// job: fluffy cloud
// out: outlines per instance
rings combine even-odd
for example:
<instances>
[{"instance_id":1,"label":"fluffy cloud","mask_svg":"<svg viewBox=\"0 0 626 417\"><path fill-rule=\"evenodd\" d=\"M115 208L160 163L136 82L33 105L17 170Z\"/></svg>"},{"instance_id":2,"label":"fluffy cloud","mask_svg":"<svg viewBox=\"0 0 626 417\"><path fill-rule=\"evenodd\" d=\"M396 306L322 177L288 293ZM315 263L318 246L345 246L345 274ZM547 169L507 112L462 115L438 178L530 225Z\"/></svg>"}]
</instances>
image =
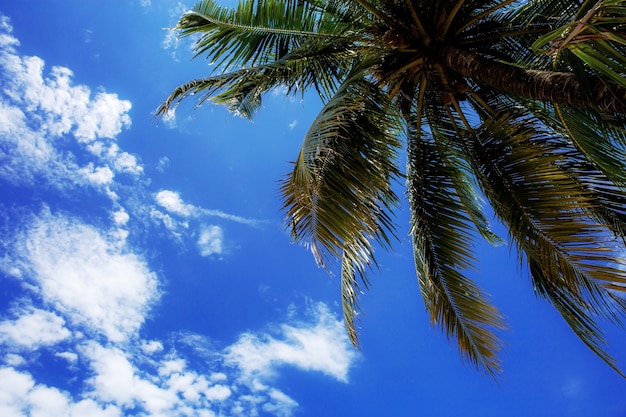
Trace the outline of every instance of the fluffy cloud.
<instances>
[{"instance_id":1,"label":"fluffy cloud","mask_svg":"<svg viewBox=\"0 0 626 417\"><path fill-rule=\"evenodd\" d=\"M212 225L214 226L204 226L200 232L200 236L197 243L202 256L208 256L216 254L222 254L224 250L223 245L223 233L222 229L218 226Z\"/></svg>"},{"instance_id":2,"label":"fluffy cloud","mask_svg":"<svg viewBox=\"0 0 626 417\"><path fill-rule=\"evenodd\" d=\"M60 188L73 184L89 183L97 186L110 183L115 172L141 173L142 169L131 155L120 152L114 143L115 137L132 123L128 114L132 106L129 101L119 99L117 95L103 92L93 95L88 87L72 83L72 71L63 67L53 66L48 74L44 74L45 64L41 58L20 56L16 51L19 41L12 36L12 28L7 18L3 16L0 26L0 76L1 81L0 100L0 178L19 184L32 184L42 178ZM57 150L56 145L66 142L69 138L78 142L86 152L105 153L95 165L91 162L83 166L79 165L74 154Z\"/></svg>"},{"instance_id":3,"label":"fluffy cloud","mask_svg":"<svg viewBox=\"0 0 626 417\"><path fill-rule=\"evenodd\" d=\"M17 371L12 368L0 368L0 415L17 417L24 416L39 416L43 417L62 416L77 417L81 416L106 417L117 417L121 415L120 410L113 406L107 405L103 407L97 404L94 400L86 399L74 402L69 393L36 382L30 374Z\"/></svg>"},{"instance_id":4,"label":"fluffy cloud","mask_svg":"<svg viewBox=\"0 0 626 417\"><path fill-rule=\"evenodd\" d=\"M55 355L67 359L72 366L77 363L87 363L87 378L80 381L80 390L73 395L37 380L30 373L14 368L26 366L23 359L0 366L0 414L15 416L38 415L43 417L61 415L120 416L130 412L154 416L202 416L256 415L265 414L283 417L291 416L299 406L298 402L274 386L273 380L281 367L292 366L305 370L316 370L344 382L356 356L343 334L335 332L340 323L324 304L318 304L310 320L278 326L282 331L268 335L265 331L257 334L258 343L251 345L241 342L249 337L244 335L232 345L222 350L212 350L208 372L199 372L190 368L188 361L179 355L183 345L165 350L162 341L141 341L134 343L101 344L93 340L87 341L75 339L75 352L60 352ZM199 343L202 350L207 347L202 336L182 333L179 339L192 348ZM251 366L251 358L256 357L261 350L272 356L267 363L269 370L260 370L258 357ZM269 354L269 348L280 346L280 352ZM319 355L331 355L332 360L320 360ZM307 337L293 337L294 332ZM320 352L315 355L310 353L319 348Z\"/></svg>"},{"instance_id":5,"label":"fluffy cloud","mask_svg":"<svg viewBox=\"0 0 626 417\"><path fill-rule=\"evenodd\" d=\"M173 191L167 190L162 190L156 194L155 199L158 205L164 208L168 211L172 213L180 215L185 217L191 215L194 209L193 205L185 204L178 193Z\"/></svg>"},{"instance_id":6,"label":"fluffy cloud","mask_svg":"<svg viewBox=\"0 0 626 417\"><path fill-rule=\"evenodd\" d=\"M314 326L285 324L280 327L280 338L267 334L244 333L236 343L227 349L227 361L237 364L245 376L252 379L260 377L266 378L274 375L281 366L293 366L304 370L321 372L335 378L340 381L347 382L348 371L356 357L356 352L349 344L343 323L335 318L324 304L318 304L313 311L316 322Z\"/></svg>"},{"instance_id":7,"label":"fluffy cloud","mask_svg":"<svg viewBox=\"0 0 626 417\"><path fill-rule=\"evenodd\" d=\"M346 337L341 321L323 304L315 305L306 320L294 321L295 314L290 314L286 323L268 326L270 330L243 333L232 345L217 350L202 335L186 334L176 335L168 342L140 339L139 331L153 301L159 296L156 276L141 258L124 245L112 244L107 238L108 233L74 219L51 214L47 210L31 220L27 229L15 238L14 275L34 299L39 298L47 309L30 306L13 309L13 319L0 322L0 347L6 351L0 371L0 415L38 416L68 415L121 416L131 411L153 416L198 416L259 415L292 416L299 403L274 385L275 377L286 367L321 373L345 383L357 356ZM58 387L48 385L28 372L30 355L19 355L25 349L36 352L46 349L66 363L68 373L86 372L87 376L74 384L79 390L71 394ZM208 372L197 372L183 355L190 347L193 360L205 359Z\"/></svg>"},{"instance_id":8,"label":"fluffy cloud","mask_svg":"<svg viewBox=\"0 0 626 417\"><path fill-rule=\"evenodd\" d=\"M0 322L0 341L6 342L18 345L28 349L33 349L43 345L49 345L57 343L69 337L71 332L65 327L65 322L63 318L52 312L34 308L32 307L22 312L17 319Z\"/></svg>"},{"instance_id":9,"label":"fluffy cloud","mask_svg":"<svg viewBox=\"0 0 626 417\"><path fill-rule=\"evenodd\" d=\"M144 321L144 316L150 305L158 297L157 278L138 255L123 252L118 245L106 239L98 230L74 220L45 214L36 220L27 232L19 249L19 255L32 278L40 288L44 301L54 305L76 323L86 323L113 341L120 341L136 331Z\"/></svg>"}]
</instances>

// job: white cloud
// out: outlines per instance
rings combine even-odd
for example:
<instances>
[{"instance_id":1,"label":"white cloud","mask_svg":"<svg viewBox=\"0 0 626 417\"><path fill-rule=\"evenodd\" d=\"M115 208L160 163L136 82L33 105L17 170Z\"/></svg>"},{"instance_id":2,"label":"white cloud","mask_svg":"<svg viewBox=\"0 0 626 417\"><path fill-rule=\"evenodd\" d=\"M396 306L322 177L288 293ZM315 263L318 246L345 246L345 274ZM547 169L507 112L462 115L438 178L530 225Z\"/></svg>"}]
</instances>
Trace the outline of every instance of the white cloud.
<instances>
[{"instance_id":1,"label":"white cloud","mask_svg":"<svg viewBox=\"0 0 626 417\"><path fill-rule=\"evenodd\" d=\"M9 353L4 356L3 360L5 364L13 367L17 367L22 365L26 363L26 361L21 355L13 353Z\"/></svg>"},{"instance_id":2,"label":"white cloud","mask_svg":"<svg viewBox=\"0 0 626 417\"><path fill-rule=\"evenodd\" d=\"M20 42L13 37L9 19L3 16L0 26L0 77L4 80L0 98L0 177L15 184L32 184L44 179L62 189L87 182L97 186L111 183L114 170L120 172L141 173L141 168L130 154L122 153L114 159L102 159L79 166L75 153L58 151L56 146L75 139L86 151L109 149L116 136L131 123L128 113L132 107L129 101L119 99L117 95L102 92L92 95L90 87L72 84L72 71L63 67L53 66L48 74L44 74L45 65L43 60L37 56L28 57L19 55L15 48Z\"/></svg>"},{"instance_id":3,"label":"white cloud","mask_svg":"<svg viewBox=\"0 0 626 417\"><path fill-rule=\"evenodd\" d=\"M180 41L178 36L175 30L171 29L166 29L165 35L161 43L161 47L166 50L172 49L176 50Z\"/></svg>"},{"instance_id":4,"label":"white cloud","mask_svg":"<svg viewBox=\"0 0 626 417\"><path fill-rule=\"evenodd\" d=\"M162 351L163 349L163 345L161 342L152 340L154 341L144 341L142 342L140 347L143 352L147 354L151 354Z\"/></svg>"},{"instance_id":5,"label":"white cloud","mask_svg":"<svg viewBox=\"0 0 626 417\"><path fill-rule=\"evenodd\" d=\"M293 130L297 125L297 120L293 120L288 126L290 130Z\"/></svg>"},{"instance_id":6,"label":"white cloud","mask_svg":"<svg viewBox=\"0 0 626 417\"><path fill-rule=\"evenodd\" d=\"M230 214L218 210L199 208L197 210L200 215L210 217L216 217L231 221L242 224L244 224L255 227L259 226L262 222L258 220L244 217Z\"/></svg>"},{"instance_id":7,"label":"white cloud","mask_svg":"<svg viewBox=\"0 0 626 417\"><path fill-rule=\"evenodd\" d=\"M273 347L290 345L310 355L313 349L322 347L318 355L327 355L336 359L323 364L314 354L310 365L304 365L303 359L295 360L293 355L284 355L284 351L271 355L268 372L250 366L250 356L258 353L259 346L247 347L239 341L222 350L213 350L202 373L192 369L174 345L166 351L162 342L142 340L121 343L111 342L104 344L78 337L68 341L74 346L72 351L64 350L54 354L67 360L70 372L79 372L77 366L87 363L87 369L79 370L89 376L73 383L80 388L72 395L54 386L49 386L39 381L29 372L15 370L13 366L27 367L28 363L21 358L11 361L5 356L5 366L0 368L0 415L50 417L59 415L76 416L104 416L109 417L125 415L129 412L153 416L183 416L270 415L285 417L291 416L299 406L298 402L276 387L273 381L280 367L291 366L306 370L320 371L343 382L356 356L345 337L334 336L338 322L323 304L315 306L313 321L278 326L282 331L278 334L259 333L258 340L272 340ZM183 334L184 343L199 344L200 351L213 348L199 335ZM344 357L348 362L343 369L332 364L339 357ZM289 329L309 336L295 339Z\"/></svg>"},{"instance_id":8,"label":"white cloud","mask_svg":"<svg viewBox=\"0 0 626 417\"><path fill-rule=\"evenodd\" d=\"M137 375L137 371L124 352L116 348L105 348L91 341L85 348L85 355L90 361L96 375L90 382L100 399L111 402L124 407L131 407L136 402L141 402L147 410L154 414L165 412L176 402L176 396L174 392L165 390Z\"/></svg>"},{"instance_id":9,"label":"white cloud","mask_svg":"<svg viewBox=\"0 0 626 417\"><path fill-rule=\"evenodd\" d=\"M139 175L143 172L143 168L137 161L136 157L126 152L122 152L115 158L114 165L115 169L119 172L123 172L135 175Z\"/></svg>"},{"instance_id":10,"label":"white cloud","mask_svg":"<svg viewBox=\"0 0 626 417\"><path fill-rule=\"evenodd\" d=\"M218 226L212 225L210 226L205 226L201 229L200 236L197 243L201 255L205 257L216 254L222 254L224 250L223 245L223 230Z\"/></svg>"},{"instance_id":11,"label":"white cloud","mask_svg":"<svg viewBox=\"0 0 626 417\"><path fill-rule=\"evenodd\" d=\"M156 170L159 172L164 173L167 167L168 168L170 164L170 159L166 156L160 158L156 166Z\"/></svg>"},{"instance_id":12,"label":"white cloud","mask_svg":"<svg viewBox=\"0 0 626 417\"><path fill-rule=\"evenodd\" d=\"M273 376L279 367L287 365L294 366L303 370L318 371L335 378L346 383L349 370L357 354L348 342L347 337L343 323L335 318L322 303L313 310L317 321L314 326L285 324L281 326L280 339L268 334L260 334L247 333L241 336L237 343L228 348L227 361L237 364L247 377L252 378L260 377L267 378Z\"/></svg>"},{"instance_id":13,"label":"white cloud","mask_svg":"<svg viewBox=\"0 0 626 417\"><path fill-rule=\"evenodd\" d=\"M112 171L108 166L96 167L91 163L84 167L79 169L79 173L88 181L96 185L104 185L112 183L114 175Z\"/></svg>"},{"instance_id":14,"label":"white cloud","mask_svg":"<svg viewBox=\"0 0 626 417\"><path fill-rule=\"evenodd\" d=\"M120 226L126 225L130 218L129 214L122 208L119 209L119 210L113 213L113 219L115 223L116 224Z\"/></svg>"},{"instance_id":15,"label":"white cloud","mask_svg":"<svg viewBox=\"0 0 626 417\"><path fill-rule=\"evenodd\" d=\"M293 411L299 404L294 400L282 392L276 389L269 390L269 396L273 401L267 403L263 405L263 410L270 412L278 416L290 416L293 412Z\"/></svg>"},{"instance_id":16,"label":"white cloud","mask_svg":"<svg viewBox=\"0 0 626 417\"><path fill-rule=\"evenodd\" d=\"M41 294L45 301L52 303L76 323L86 323L113 341L121 341L137 330L144 320L144 316L150 305L158 296L156 275L151 272L143 260L136 255L123 252L118 245L105 239L96 229L76 221L45 214L35 220L26 235L20 255L30 267L33 280L41 287Z\"/></svg>"},{"instance_id":17,"label":"white cloud","mask_svg":"<svg viewBox=\"0 0 626 417\"><path fill-rule=\"evenodd\" d=\"M176 118L176 113L174 108L172 109L168 109L160 118L165 124L168 128L172 129L177 127ZM174 32L169 32L172 33Z\"/></svg>"},{"instance_id":18,"label":"white cloud","mask_svg":"<svg viewBox=\"0 0 626 417\"><path fill-rule=\"evenodd\" d=\"M182 199L179 193L171 190L162 190L156 194L155 199L158 205L164 208L171 213L186 217L216 217L235 222L252 226L257 226L262 222L258 220L235 215L226 213L222 211L213 209L207 209L195 206L191 204L186 204Z\"/></svg>"},{"instance_id":19,"label":"white cloud","mask_svg":"<svg viewBox=\"0 0 626 417\"><path fill-rule=\"evenodd\" d=\"M13 47L19 46L19 41L11 35L13 31L13 28L8 17L1 14L0 19L0 32L4 32L0 34L0 47L4 48L8 50L13 50Z\"/></svg>"},{"instance_id":20,"label":"white cloud","mask_svg":"<svg viewBox=\"0 0 626 417\"><path fill-rule=\"evenodd\" d=\"M185 203L178 192L167 190L161 190L155 196L155 200L158 205L166 210L169 213L164 213L157 210L151 210L151 217L161 221L166 227L177 239L182 241L183 235L181 228L188 229L190 224L186 221L180 221L172 216L179 216L186 220L191 219L200 220L207 217L215 217L242 224L257 227L261 222L257 220L225 213L219 210L207 209ZM208 226L204 224L200 226L199 236L196 243L201 256L208 256L218 254L223 254L225 251L224 236L222 228L216 225L212 225Z\"/></svg>"},{"instance_id":21,"label":"white cloud","mask_svg":"<svg viewBox=\"0 0 626 417\"><path fill-rule=\"evenodd\" d=\"M78 360L78 356L77 354L73 352L69 352L65 351L66 352L61 352L55 353L55 356L59 357L64 359L70 363L74 363Z\"/></svg>"},{"instance_id":22,"label":"white cloud","mask_svg":"<svg viewBox=\"0 0 626 417\"><path fill-rule=\"evenodd\" d=\"M63 318L52 312L31 308L22 312L17 319L0 322L0 342L6 342L22 346L29 349L32 349L42 345L49 345L57 343L69 337L71 333L65 326L65 322Z\"/></svg>"},{"instance_id":23,"label":"white cloud","mask_svg":"<svg viewBox=\"0 0 626 417\"><path fill-rule=\"evenodd\" d=\"M190 215L194 209L193 205L186 204L183 202L179 194L176 192L168 190L162 190L156 194L155 199L158 204L170 212L176 214L180 215L185 217Z\"/></svg>"},{"instance_id":24,"label":"white cloud","mask_svg":"<svg viewBox=\"0 0 626 417\"><path fill-rule=\"evenodd\" d=\"M91 399L84 399L74 403L69 394L52 387L36 383L31 375L23 372L19 372L12 368L0 368L0 415L14 417L29 416L46 417L61 416L78 417L82 416L99 417L117 417L121 415L117 408L109 405L102 407Z\"/></svg>"},{"instance_id":25,"label":"white cloud","mask_svg":"<svg viewBox=\"0 0 626 417\"><path fill-rule=\"evenodd\" d=\"M191 50L191 46L193 43L193 39L181 39L175 29L171 28L168 28L161 43L161 47L165 50L170 50L173 59L178 61L177 52L178 48L181 44L185 45L185 50ZM169 11L169 15L173 25L177 22L181 15L189 9L189 7L181 2L177 2L175 6L171 7Z\"/></svg>"}]
</instances>

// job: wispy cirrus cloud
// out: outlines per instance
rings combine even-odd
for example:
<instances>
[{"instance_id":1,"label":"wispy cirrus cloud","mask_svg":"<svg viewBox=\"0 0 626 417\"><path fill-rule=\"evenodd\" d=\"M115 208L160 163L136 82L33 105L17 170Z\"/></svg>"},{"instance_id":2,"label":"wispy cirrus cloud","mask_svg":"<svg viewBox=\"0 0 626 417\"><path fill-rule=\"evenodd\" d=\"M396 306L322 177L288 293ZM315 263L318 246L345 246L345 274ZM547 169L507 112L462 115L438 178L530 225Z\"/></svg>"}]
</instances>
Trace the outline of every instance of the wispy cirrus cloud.
<instances>
[{"instance_id":1,"label":"wispy cirrus cloud","mask_svg":"<svg viewBox=\"0 0 626 417\"><path fill-rule=\"evenodd\" d=\"M189 228L189 221L193 219L200 222L198 237L196 242L200 255L205 257L215 255L220 255L226 253L226 248L224 240L224 231L221 226L213 224L206 224L205 221L211 218L216 218L253 227L257 227L264 223L260 220L243 217L213 209L208 209L192 205L184 202L179 193L171 190L161 190L154 196L156 204L164 209L166 213L156 210L152 210L152 217L160 221L176 236L180 239L184 230Z\"/></svg>"},{"instance_id":2,"label":"wispy cirrus cloud","mask_svg":"<svg viewBox=\"0 0 626 417\"><path fill-rule=\"evenodd\" d=\"M192 217L196 218L207 217L214 217L251 226L260 226L263 221L227 213L220 210L204 208L185 203L178 192L169 190L160 190L155 196L156 203L165 209L169 212L184 217Z\"/></svg>"}]
</instances>

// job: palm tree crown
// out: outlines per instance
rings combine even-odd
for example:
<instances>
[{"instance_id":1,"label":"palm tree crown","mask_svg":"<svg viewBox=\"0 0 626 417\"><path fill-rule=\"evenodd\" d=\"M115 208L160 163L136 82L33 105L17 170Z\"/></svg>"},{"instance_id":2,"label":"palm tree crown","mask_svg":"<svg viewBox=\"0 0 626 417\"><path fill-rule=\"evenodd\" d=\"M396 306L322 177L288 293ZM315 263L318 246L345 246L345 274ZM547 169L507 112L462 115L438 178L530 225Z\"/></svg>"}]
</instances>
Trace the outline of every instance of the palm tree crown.
<instances>
[{"instance_id":1,"label":"palm tree crown","mask_svg":"<svg viewBox=\"0 0 626 417\"><path fill-rule=\"evenodd\" d=\"M483 203L486 199L528 268L535 292L553 304L580 339L621 375L613 358L607 352L599 319L619 323L626 310L626 104L626 0L243 0L235 9L227 9L205 0L181 17L177 27L182 36L196 35L195 52L214 62L220 73L179 85L156 112L162 115L191 95L223 105L237 114L250 119L261 106L263 93L283 85L291 95L315 89L325 103L307 133L291 174L281 184L286 221L294 240L310 248L318 264L327 267L331 259L340 259L343 311L348 333L355 346L359 342L355 324L359 288L369 286L367 272L375 264L374 245L391 246L395 233L391 212L399 201L391 185L404 177L411 214L410 228L419 287L432 322L457 341L462 356L483 371L492 375L500 369L498 329L504 327L501 315L467 274L475 265L473 242L477 232L494 245L503 241L491 231ZM405 172L398 166L399 152L405 147L408 162Z\"/></svg>"}]
</instances>

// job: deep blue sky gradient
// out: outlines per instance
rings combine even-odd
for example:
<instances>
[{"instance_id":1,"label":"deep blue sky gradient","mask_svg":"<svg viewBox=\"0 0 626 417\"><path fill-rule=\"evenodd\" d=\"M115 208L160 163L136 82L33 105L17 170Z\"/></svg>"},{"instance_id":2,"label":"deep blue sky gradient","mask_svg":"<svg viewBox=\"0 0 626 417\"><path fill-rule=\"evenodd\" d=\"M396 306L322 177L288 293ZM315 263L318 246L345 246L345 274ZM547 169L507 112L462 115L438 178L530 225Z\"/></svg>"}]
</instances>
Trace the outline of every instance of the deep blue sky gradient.
<instances>
[{"instance_id":1,"label":"deep blue sky gradient","mask_svg":"<svg viewBox=\"0 0 626 417\"><path fill-rule=\"evenodd\" d=\"M361 351L349 346L340 321L339 280L318 269L304 248L291 244L282 224L278 182L289 170L306 130L320 108L319 99L269 94L253 123L209 105L194 111L191 102L178 108L174 124L154 119L154 110L175 85L207 74L212 68L202 58L192 62L189 42L166 45L167 30L193 2L166 1L0 0L0 13L6 17L4 33L20 43L1 56L38 57L45 62L43 77L49 83L54 65L72 70L71 86L89 88L92 102L99 93L115 94L133 105L125 114L133 121L110 137L97 139L135 157L139 175L115 171L113 163L90 152L73 132L84 122L78 117L70 131L56 138L41 128L45 110L29 108L14 96L14 74L0 65L2 111L19 108L28 118L33 133L63 156L62 162L74 161L77 170L52 178L50 172L39 172L33 180L12 177L7 169L0 171L0 415L81 415L150 415L373 416L626 416L626 381L597 358L574 336L554 309L534 295L526 272L508 246L493 248L478 241L479 271L471 272L507 317L509 329L501 334L506 343L502 356L504 370L497 382L474 371L460 359L453 342L429 325L421 300L412 262L406 202L397 210L398 242L393 252L378 251L380 270L372 273L373 288L361 297ZM92 314L104 322L81 321L91 306L70 308L44 288L51 282L68 282L80 289L83 275L119 282L120 292L103 292L93 303L114 300L120 310L140 315L125 328L120 317L103 311ZM0 159L6 168L20 163L9 131L14 121L0 116ZM78 170L108 164L116 174L106 186L77 180ZM624 330L612 327L608 334L612 352L624 367L626 357ZM34 249L66 248L80 243L82 249L66 250L56 264ZM186 214L159 203L158 195L177 195ZM199 244L203 234L216 246L204 257ZM145 267L143 272L115 268L124 262ZM250 372L252 361L270 357L272 361ZM95 234L109 243L105 251L97 252ZM113 214L123 210L129 221L115 224ZM107 326L128 331L117 338L106 332ZM165 371L166 364L185 363L176 371ZM147 301L134 300L139 291L146 291ZM40 317L28 326L20 317ZM114 237L119 229L128 234L124 239ZM127 288L142 277L148 281ZM17 334L33 336L24 341Z\"/></svg>"}]
</instances>

